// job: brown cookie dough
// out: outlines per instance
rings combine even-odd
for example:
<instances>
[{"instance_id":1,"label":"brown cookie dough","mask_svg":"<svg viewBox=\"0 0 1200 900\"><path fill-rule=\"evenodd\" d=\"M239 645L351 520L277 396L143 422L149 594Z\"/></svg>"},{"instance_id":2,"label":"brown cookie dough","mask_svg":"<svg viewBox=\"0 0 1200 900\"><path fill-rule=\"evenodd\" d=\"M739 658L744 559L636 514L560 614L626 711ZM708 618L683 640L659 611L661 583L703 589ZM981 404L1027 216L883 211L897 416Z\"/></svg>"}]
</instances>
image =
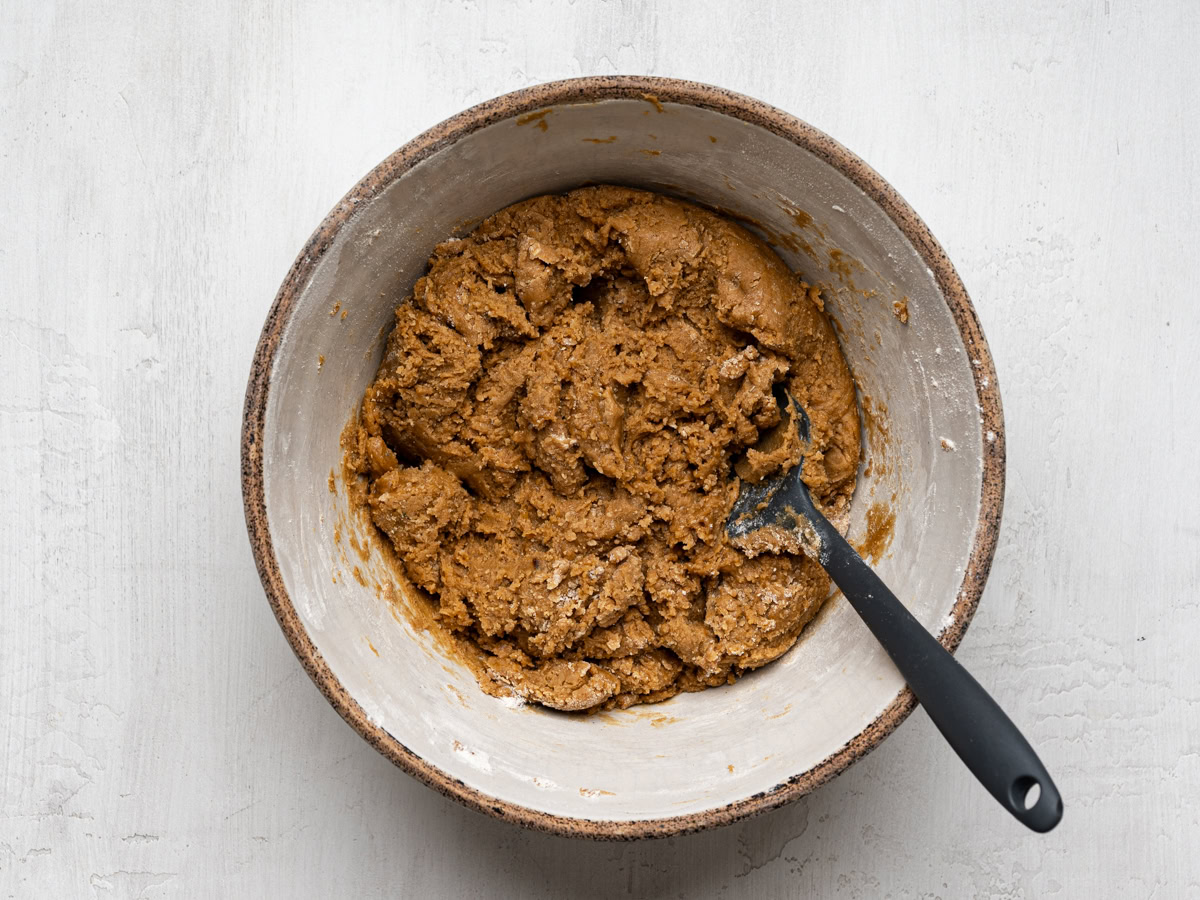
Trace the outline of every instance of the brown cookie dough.
<instances>
[{"instance_id":1,"label":"brown cookie dough","mask_svg":"<svg viewBox=\"0 0 1200 900\"><path fill-rule=\"evenodd\" d=\"M802 555L766 554L751 559L730 545L723 527L742 478L757 480L796 464L798 445L766 437L780 418L772 387L782 381L810 414L813 440L805 455L803 478L826 510L843 513L853 490L859 455L859 424L851 375L816 294L749 232L707 210L646 192L604 185L524 201L487 218L471 236L439 244L411 299L401 304L376 380L368 389L347 447L347 466L362 477L371 518L393 543L410 579L434 598L440 622L482 650L484 689L567 710L633 705L724 683L785 653L828 595L829 581L817 563Z\"/></svg>"}]
</instances>

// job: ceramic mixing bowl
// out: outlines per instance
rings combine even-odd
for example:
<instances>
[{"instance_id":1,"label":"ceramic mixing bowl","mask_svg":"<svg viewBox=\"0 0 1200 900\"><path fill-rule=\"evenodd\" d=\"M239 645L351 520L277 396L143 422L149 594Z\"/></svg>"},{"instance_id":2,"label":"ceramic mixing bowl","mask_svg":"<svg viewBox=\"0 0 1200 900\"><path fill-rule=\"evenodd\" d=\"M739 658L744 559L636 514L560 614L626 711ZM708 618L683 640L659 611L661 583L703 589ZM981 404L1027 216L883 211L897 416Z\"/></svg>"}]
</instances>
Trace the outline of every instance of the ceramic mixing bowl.
<instances>
[{"instance_id":1,"label":"ceramic mixing bowl","mask_svg":"<svg viewBox=\"0 0 1200 900\"><path fill-rule=\"evenodd\" d=\"M378 540L350 510L340 472L339 437L376 370L396 306L420 275L435 244L519 199L593 183L618 183L667 193L724 211L763 235L793 268L821 287L861 393L866 452L849 529L895 592L950 650L958 644L979 599L995 547L1004 485L1004 434L994 366L974 311L952 264L913 210L868 166L823 133L763 103L713 87L659 78L593 77L533 87L475 106L414 139L372 170L330 213L298 255L271 308L254 359L245 405L242 475L247 523L261 578L282 629L311 678L350 725L400 768L471 807L523 825L571 835L626 838L674 834L733 821L799 797L831 778L883 741L915 704L897 671L844 599L835 597L788 655L734 684L623 712L570 715L486 697L472 675L412 613L423 601L399 591Z\"/></svg>"}]
</instances>

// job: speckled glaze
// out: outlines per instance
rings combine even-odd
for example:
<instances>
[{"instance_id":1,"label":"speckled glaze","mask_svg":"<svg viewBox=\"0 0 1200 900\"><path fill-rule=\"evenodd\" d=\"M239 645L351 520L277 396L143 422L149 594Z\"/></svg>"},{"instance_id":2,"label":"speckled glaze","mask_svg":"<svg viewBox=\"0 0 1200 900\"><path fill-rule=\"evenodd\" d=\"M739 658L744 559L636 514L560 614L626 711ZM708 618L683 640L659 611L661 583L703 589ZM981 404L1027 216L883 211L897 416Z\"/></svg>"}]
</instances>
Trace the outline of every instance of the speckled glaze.
<instances>
[{"instance_id":1,"label":"speckled glaze","mask_svg":"<svg viewBox=\"0 0 1200 900\"><path fill-rule=\"evenodd\" d=\"M938 616L942 643L950 650L957 648L978 603L993 556L1002 511L1004 484L1004 432L999 392L990 352L964 287L946 255L914 211L876 172L832 139L804 123L763 103L711 86L667 79L634 77L593 77L547 84L512 93L473 107L417 137L371 171L329 214L298 255L270 310L252 364L246 397L241 453L241 473L247 525L259 573L274 613L305 670L343 718L384 756L431 787L481 811L527 827L570 836L620 840L675 835L732 822L778 806L819 787L880 743L912 711L916 700L903 687L873 720L815 764L753 792L678 815L623 817L619 815L564 815L489 795L413 750L364 709L362 696L352 696L312 639L312 614L302 614L300 598L290 595L280 563L281 530L291 525L270 517L267 482L278 459L264 448L273 393L291 389L279 380L281 344L298 302L345 225L407 172L494 124L523 119L531 132L540 126L557 127L553 113L531 117L545 109L600 108L606 100L642 101L651 116L677 107L704 110L774 135L813 155L857 187L903 235L939 293L971 365L963 383L974 395L956 397L978 412L977 457L969 461L978 507L974 535L958 564L962 577L947 614ZM846 304L871 302L872 292L859 290L865 301L831 280L835 319ZM861 342L881 356L891 352L882 338L872 345L869 334ZM660 157L652 145L638 148L649 167ZM355 363L366 374L374 369L378 356ZM670 703L654 709L671 715ZM789 238L774 234L787 247Z\"/></svg>"}]
</instances>

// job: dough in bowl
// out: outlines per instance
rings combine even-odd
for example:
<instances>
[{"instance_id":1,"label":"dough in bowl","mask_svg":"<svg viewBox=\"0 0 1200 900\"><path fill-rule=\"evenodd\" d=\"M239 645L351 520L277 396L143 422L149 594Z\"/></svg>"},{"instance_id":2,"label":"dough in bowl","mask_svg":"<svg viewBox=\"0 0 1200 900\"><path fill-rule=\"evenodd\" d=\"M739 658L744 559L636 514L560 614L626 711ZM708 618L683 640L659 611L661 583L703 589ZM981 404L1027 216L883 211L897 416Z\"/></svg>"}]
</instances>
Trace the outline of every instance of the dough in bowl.
<instances>
[{"instance_id":1,"label":"dough in bowl","mask_svg":"<svg viewBox=\"0 0 1200 900\"><path fill-rule=\"evenodd\" d=\"M730 544L723 526L742 479L755 481L795 466L802 448L772 428L781 422L773 388L782 382L811 416L811 446L804 448L803 479L831 518L844 518L855 484L861 438L854 384L817 290L803 283L759 238L709 210L645 191L602 185L524 201L488 217L470 236L440 243L411 296L398 307L383 361L345 441L347 469L355 475L366 512L395 548L408 578L430 596L439 623L472 648L483 689L564 710L624 707L724 684L786 652L829 594L829 580L818 564L802 554L764 553L750 558Z\"/></svg>"}]
</instances>

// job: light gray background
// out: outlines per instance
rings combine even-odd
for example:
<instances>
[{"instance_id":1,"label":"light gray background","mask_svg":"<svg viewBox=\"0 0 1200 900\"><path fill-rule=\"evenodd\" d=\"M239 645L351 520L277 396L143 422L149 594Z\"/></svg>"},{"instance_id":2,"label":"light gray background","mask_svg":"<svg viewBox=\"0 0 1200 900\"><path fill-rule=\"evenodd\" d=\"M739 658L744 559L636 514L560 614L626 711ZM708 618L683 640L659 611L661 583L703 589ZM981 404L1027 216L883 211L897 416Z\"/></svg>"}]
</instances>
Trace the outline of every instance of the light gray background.
<instances>
[{"instance_id":1,"label":"light gray background","mask_svg":"<svg viewBox=\"0 0 1200 900\"><path fill-rule=\"evenodd\" d=\"M776 4L544 2L57 4L28 1L0 10L0 730L0 895L20 897L332 896L497 897L1200 897L1200 664L1197 653L1200 534L1197 403L1200 12L1193 3L1097 2L980 4ZM243 389L260 327L275 290L303 241L337 199L376 162L420 131L473 103L535 82L591 73L650 73L703 80L759 97L827 130L888 177L938 235L970 289L996 357L1009 429L1008 507L992 577L960 656L1027 730L1067 797L1065 822L1046 838L1023 832L970 778L920 711L865 761L808 799L738 826L659 843L589 844L524 832L454 805L392 767L345 726L301 672L264 602L243 529L237 455Z\"/></svg>"}]
</instances>

